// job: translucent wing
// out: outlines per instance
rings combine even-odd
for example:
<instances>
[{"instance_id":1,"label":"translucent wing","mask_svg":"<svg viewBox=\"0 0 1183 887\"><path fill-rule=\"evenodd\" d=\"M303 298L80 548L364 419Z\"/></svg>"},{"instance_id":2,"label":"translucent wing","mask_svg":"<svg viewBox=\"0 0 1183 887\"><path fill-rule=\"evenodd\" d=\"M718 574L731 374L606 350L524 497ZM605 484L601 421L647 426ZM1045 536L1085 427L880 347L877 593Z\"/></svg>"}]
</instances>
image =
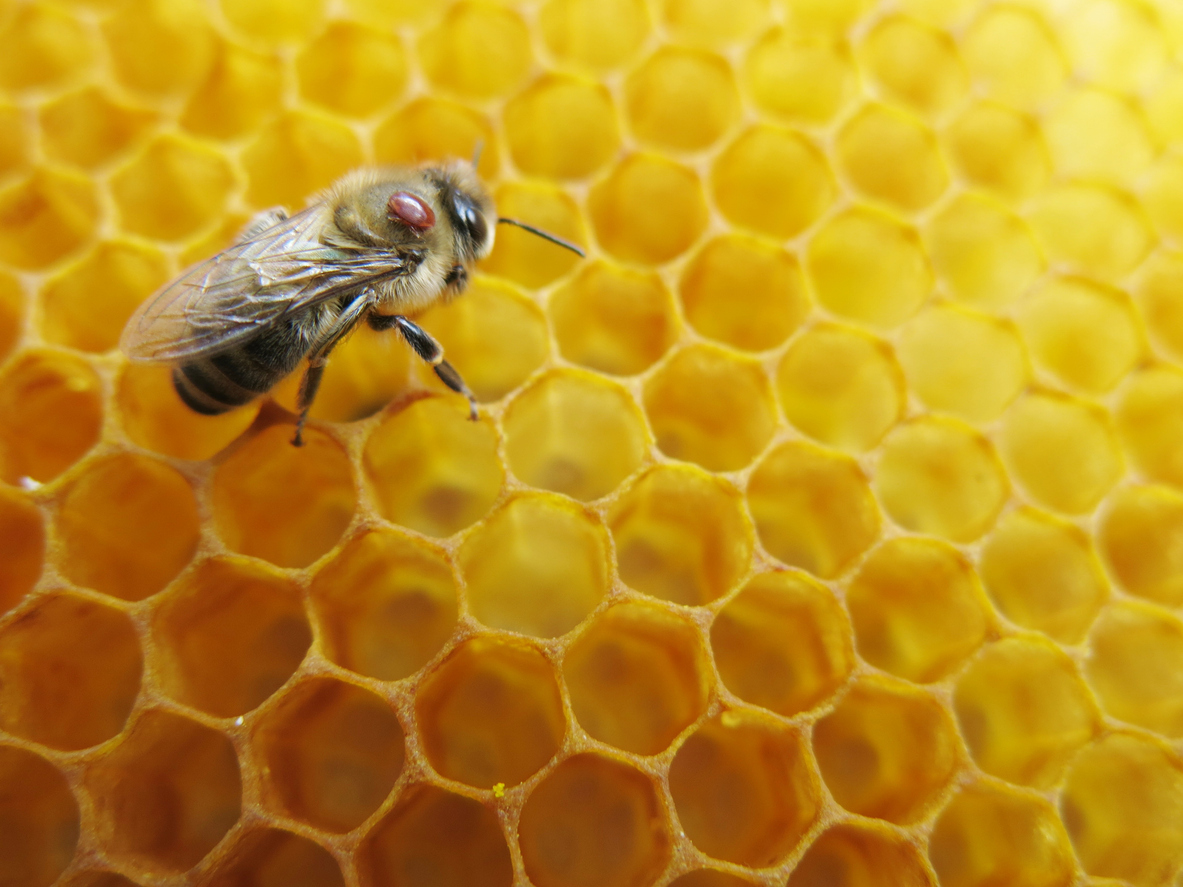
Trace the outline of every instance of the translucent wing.
<instances>
[{"instance_id":1,"label":"translucent wing","mask_svg":"<svg viewBox=\"0 0 1183 887\"><path fill-rule=\"evenodd\" d=\"M131 317L122 335L121 348L128 357L138 361L171 362L219 353L237 345L257 332L329 299L355 293L413 270L420 257L414 254L369 248L346 249L322 243L319 237L327 207L315 205L193 267L148 299Z\"/></svg>"}]
</instances>

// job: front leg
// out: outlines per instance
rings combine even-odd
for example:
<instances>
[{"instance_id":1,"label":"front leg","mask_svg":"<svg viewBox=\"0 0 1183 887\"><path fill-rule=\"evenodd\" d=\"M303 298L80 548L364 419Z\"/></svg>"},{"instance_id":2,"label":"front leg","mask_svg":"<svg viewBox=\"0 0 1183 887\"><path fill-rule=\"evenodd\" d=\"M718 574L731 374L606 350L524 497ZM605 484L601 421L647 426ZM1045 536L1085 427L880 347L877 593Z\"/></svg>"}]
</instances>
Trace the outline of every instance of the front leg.
<instances>
[{"instance_id":1,"label":"front leg","mask_svg":"<svg viewBox=\"0 0 1183 887\"><path fill-rule=\"evenodd\" d=\"M478 419L478 414L476 400L458 372L445 360L442 346L426 331L409 319L401 315L386 315L372 312L367 315L367 322L373 330L381 331L397 328L411 347L422 359L430 364L439 378L452 390L463 395L468 399L470 408L470 419L474 421Z\"/></svg>"}]
</instances>

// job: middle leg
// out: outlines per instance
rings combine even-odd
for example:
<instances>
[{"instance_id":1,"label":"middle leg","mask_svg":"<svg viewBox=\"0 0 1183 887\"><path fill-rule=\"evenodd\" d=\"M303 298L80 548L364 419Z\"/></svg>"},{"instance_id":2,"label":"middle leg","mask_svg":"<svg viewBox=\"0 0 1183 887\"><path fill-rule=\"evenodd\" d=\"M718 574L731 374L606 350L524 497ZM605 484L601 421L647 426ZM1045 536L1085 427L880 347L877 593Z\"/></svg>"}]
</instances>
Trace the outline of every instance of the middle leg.
<instances>
[{"instance_id":1,"label":"middle leg","mask_svg":"<svg viewBox=\"0 0 1183 887\"><path fill-rule=\"evenodd\" d=\"M443 347L426 331L409 319L401 315L388 315L372 312L367 315L367 321L371 328L380 331L396 328L420 358L430 364L439 378L452 390L465 396L469 401L470 419L474 421L478 419L477 403L474 396L453 366L444 359Z\"/></svg>"}]
</instances>

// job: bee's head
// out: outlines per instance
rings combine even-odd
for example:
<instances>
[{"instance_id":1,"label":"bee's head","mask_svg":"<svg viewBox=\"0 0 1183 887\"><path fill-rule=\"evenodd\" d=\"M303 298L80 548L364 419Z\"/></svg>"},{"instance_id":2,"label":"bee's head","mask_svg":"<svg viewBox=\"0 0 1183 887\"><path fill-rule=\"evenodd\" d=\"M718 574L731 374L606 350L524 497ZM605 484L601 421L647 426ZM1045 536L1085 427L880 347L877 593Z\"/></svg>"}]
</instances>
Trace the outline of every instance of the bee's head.
<instances>
[{"instance_id":1,"label":"bee's head","mask_svg":"<svg viewBox=\"0 0 1183 887\"><path fill-rule=\"evenodd\" d=\"M466 164L457 164L439 172L437 179L441 207L447 215L454 231L456 253L463 261L470 262L482 259L490 253L493 247L496 218L492 201L485 189L476 176L475 169Z\"/></svg>"}]
</instances>

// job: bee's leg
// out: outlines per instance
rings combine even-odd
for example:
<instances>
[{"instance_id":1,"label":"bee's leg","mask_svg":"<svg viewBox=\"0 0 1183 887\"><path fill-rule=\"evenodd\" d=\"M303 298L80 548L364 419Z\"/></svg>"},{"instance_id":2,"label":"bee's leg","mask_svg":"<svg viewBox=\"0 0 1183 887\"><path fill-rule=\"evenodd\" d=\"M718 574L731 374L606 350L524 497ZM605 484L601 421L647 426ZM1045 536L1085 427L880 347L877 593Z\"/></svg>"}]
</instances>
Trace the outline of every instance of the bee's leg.
<instances>
[{"instance_id":1,"label":"bee's leg","mask_svg":"<svg viewBox=\"0 0 1183 887\"><path fill-rule=\"evenodd\" d=\"M367 321L372 328L381 331L396 327L412 348L422 359L430 364L439 378L451 389L467 398L470 406L470 419L474 421L478 419L476 399L454 367L444 359L443 347L426 331L409 319L401 315L385 315L372 312L367 315Z\"/></svg>"},{"instance_id":2,"label":"bee's leg","mask_svg":"<svg viewBox=\"0 0 1183 887\"><path fill-rule=\"evenodd\" d=\"M292 444L298 447L303 446L302 433L309 410L314 400L319 387L327 360L327 351L311 359L300 384L297 400L298 418Z\"/></svg>"},{"instance_id":3,"label":"bee's leg","mask_svg":"<svg viewBox=\"0 0 1183 887\"><path fill-rule=\"evenodd\" d=\"M235 243L242 243L251 239L288 218L287 210L283 207L276 206L262 211L255 215L240 232Z\"/></svg>"}]
</instances>

